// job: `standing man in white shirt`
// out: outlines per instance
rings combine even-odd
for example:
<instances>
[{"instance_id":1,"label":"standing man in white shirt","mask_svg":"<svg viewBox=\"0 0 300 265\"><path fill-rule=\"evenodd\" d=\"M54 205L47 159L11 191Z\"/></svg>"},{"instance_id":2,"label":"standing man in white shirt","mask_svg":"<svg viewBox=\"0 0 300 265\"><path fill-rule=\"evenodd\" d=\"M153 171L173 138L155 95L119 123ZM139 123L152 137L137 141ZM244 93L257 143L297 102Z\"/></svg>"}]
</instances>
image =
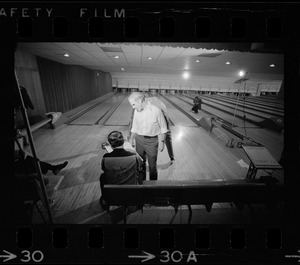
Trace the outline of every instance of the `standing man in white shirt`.
<instances>
[{"instance_id":1,"label":"standing man in white shirt","mask_svg":"<svg viewBox=\"0 0 300 265\"><path fill-rule=\"evenodd\" d=\"M159 108L155 106L150 104L150 102L145 101L145 95L139 92L135 92L130 95L128 99L131 105L134 109L134 116L132 121L131 136L130 140L131 144L135 138L136 146L136 150L138 154L142 157L143 161L143 165L142 170L144 174L143 179L146 180L146 157L148 160L150 176L150 180L157 180L158 173L157 172L157 160L158 150L163 152L166 134L168 130L166 122L162 112Z\"/></svg>"},{"instance_id":2,"label":"standing man in white shirt","mask_svg":"<svg viewBox=\"0 0 300 265\"><path fill-rule=\"evenodd\" d=\"M173 149L172 140L170 119L167 112L167 108L165 104L159 99L157 97L153 96L149 93L145 92L142 92L145 97L145 102L150 102L150 104L155 106L159 108L162 112L165 118L166 123L167 125L168 131L165 136L165 143L168 153L170 160L170 164L174 164L173 163L175 159ZM130 122L129 125L129 138L131 135L132 122L134 115L134 113L135 109L133 109Z\"/></svg>"}]
</instances>

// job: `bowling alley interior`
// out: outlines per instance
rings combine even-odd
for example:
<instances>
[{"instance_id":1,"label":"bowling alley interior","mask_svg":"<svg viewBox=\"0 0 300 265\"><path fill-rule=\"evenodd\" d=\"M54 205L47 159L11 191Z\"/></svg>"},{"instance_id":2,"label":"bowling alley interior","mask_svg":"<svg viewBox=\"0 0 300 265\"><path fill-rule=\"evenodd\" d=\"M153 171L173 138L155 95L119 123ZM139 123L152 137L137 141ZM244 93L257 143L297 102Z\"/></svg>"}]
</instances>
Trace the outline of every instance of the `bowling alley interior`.
<instances>
[{"instance_id":1,"label":"bowling alley interior","mask_svg":"<svg viewBox=\"0 0 300 265\"><path fill-rule=\"evenodd\" d=\"M25 224L190 224L264 224L281 225L284 220L284 109L284 48L275 43L134 43L44 42L18 42L14 59L16 88L14 112L14 140L15 156L21 149L28 155L33 157L35 172L14 172L16 200L14 206L17 223ZM125 140L124 148L136 152L135 147L126 140L130 132L129 125L133 109L128 99L133 92L139 92L158 99L165 105L169 119L174 160L170 161L166 147L157 154L157 180L150 180L148 159L146 159L146 180L136 185L104 185L107 200L105 207L100 202L102 195L99 179L102 173L101 164L103 155L109 152L106 147L110 131L121 131ZM196 96L203 102L197 112L192 110ZM41 172L41 162L51 166L47 172Z\"/></svg>"}]
</instances>

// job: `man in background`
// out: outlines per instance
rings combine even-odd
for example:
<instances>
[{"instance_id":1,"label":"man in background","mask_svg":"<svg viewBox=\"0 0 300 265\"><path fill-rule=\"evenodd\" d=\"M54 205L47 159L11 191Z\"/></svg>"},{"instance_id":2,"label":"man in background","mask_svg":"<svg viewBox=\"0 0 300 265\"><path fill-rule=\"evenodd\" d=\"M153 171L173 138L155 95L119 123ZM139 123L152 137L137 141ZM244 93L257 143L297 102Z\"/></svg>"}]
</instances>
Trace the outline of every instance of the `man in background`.
<instances>
[{"instance_id":1,"label":"man in background","mask_svg":"<svg viewBox=\"0 0 300 265\"><path fill-rule=\"evenodd\" d=\"M192 109L191 110L195 112L197 114L198 114L198 110L201 110L201 107L202 101L197 95L193 101L193 105L194 104Z\"/></svg>"}]
</instances>

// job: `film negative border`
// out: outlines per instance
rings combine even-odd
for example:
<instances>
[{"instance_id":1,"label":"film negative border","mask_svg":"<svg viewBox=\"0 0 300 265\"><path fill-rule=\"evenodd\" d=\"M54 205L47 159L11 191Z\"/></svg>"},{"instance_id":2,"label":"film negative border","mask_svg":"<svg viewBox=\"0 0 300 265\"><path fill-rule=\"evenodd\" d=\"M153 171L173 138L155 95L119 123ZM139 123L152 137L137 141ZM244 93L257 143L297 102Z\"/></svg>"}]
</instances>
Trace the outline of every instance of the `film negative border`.
<instances>
[{"instance_id":1,"label":"film negative border","mask_svg":"<svg viewBox=\"0 0 300 265\"><path fill-rule=\"evenodd\" d=\"M18 226L5 220L1 226L0 253L1 263L80 263L168 263L206 263L210 262L223 263L247 262L252 263L297 263L300 259L299 253L300 249L298 219L294 212L297 208L291 194L296 193L292 187L300 182L293 179L298 168L295 164L296 160L291 156L290 167L286 171L288 192L287 197L287 223L279 227L271 227L262 224L244 225L129 225L96 225L92 226L80 225L48 225ZM120 41L141 42L233 42L270 42L274 41L292 45L286 52L288 67L286 74L287 84L293 87L299 83L299 57L294 61L293 52L299 48L299 40L293 26L299 22L298 13L300 8L296 5L288 6L280 3L264 4L248 4L244 6L237 4L187 4L154 3L158 6L153 8L153 2L138 5L115 3L93 4L79 3L69 4L47 3L5 3L0 6L0 23L8 28L3 30L5 41L9 46L15 41L61 41L114 42ZM293 126L289 122L286 129L291 138L298 139L297 132L293 132ZM8 214L11 205L6 203L6 194L1 203L5 202L4 212ZM287 139L287 144L292 146L291 139ZM286 113L294 112L293 108ZM13 63L7 65L13 68ZM292 148L292 153L297 152Z\"/></svg>"},{"instance_id":2,"label":"film negative border","mask_svg":"<svg viewBox=\"0 0 300 265\"><path fill-rule=\"evenodd\" d=\"M299 250L295 249L292 241L287 241L295 232L295 228L273 227L263 225L260 230L253 226L229 225L221 226L217 225L169 226L144 226L119 226L96 226L58 225L56 226L42 226L20 227L13 231L8 231L4 234L12 242L17 242L16 247L8 246L4 247L0 256L2 263L12 260L16 263L30 262L35 263L86 263L90 262L105 263L164 263L203 263L216 262L229 263L242 262L246 260L252 264L257 263L278 263L299 262Z\"/></svg>"},{"instance_id":3,"label":"film negative border","mask_svg":"<svg viewBox=\"0 0 300 265\"><path fill-rule=\"evenodd\" d=\"M188 42L211 41L230 41L234 42L241 41L245 42L252 41L281 41L283 37L283 26L284 8L276 8L276 4L271 7L258 4L248 5L244 7L237 4L230 7L205 4L198 4L192 3L183 8L180 4L161 4L156 8L149 2L134 9L130 4L110 4L100 5L75 3L64 7L56 4L37 4L30 3L22 5L1 5L0 10L0 19L9 19L13 24L14 30L19 41L78 41L84 39L91 42L104 40L115 41L141 41L148 42L157 41Z\"/></svg>"}]
</instances>

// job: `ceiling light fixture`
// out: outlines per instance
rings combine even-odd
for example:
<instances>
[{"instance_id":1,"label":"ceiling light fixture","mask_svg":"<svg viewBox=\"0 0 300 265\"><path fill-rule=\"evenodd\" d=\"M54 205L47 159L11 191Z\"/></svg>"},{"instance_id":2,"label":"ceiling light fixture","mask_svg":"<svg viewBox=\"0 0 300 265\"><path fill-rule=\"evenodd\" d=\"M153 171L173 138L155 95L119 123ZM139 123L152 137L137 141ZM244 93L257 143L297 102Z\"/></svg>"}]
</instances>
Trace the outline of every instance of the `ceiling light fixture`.
<instances>
[{"instance_id":1,"label":"ceiling light fixture","mask_svg":"<svg viewBox=\"0 0 300 265\"><path fill-rule=\"evenodd\" d=\"M232 63L229 61L227 61L226 64L229 65Z\"/></svg>"},{"instance_id":2,"label":"ceiling light fixture","mask_svg":"<svg viewBox=\"0 0 300 265\"><path fill-rule=\"evenodd\" d=\"M198 59L194 62L199 63L200 63L200 60Z\"/></svg>"},{"instance_id":3,"label":"ceiling light fixture","mask_svg":"<svg viewBox=\"0 0 300 265\"><path fill-rule=\"evenodd\" d=\"M119 59L119 56L117 55L113 57L116 59Z\"/></svg>"},{"instance_id":4,"label":"ceiling light fixture","mask_svg":"<svg viewBox=\"0 0 300 265\"><path fill-rule=\"evenodd\" d=\"M70 56L67 52L66 54L65 52L64 57L69 57Z\"/></svg>"},{"instance_id":5,"label":"ceiling light fixture","mask_svg":"<svg viewBox=\"0 0 300 265\"><path fill-rule=\"evenodd\" d=\"M152 57L147 57L148 60L152 60Z\"/></svg>"},{"instance_id":6,"label":"ceiling light fixture","mask_svg":"<svg viewBox=\"0 0 300 265\"><path fill-rule=\"evenodd\" d=\"M275 64L270 64L270 67L273 67L271 68L275 67Z\"/></svg>"},{"instance_id":7,"label":"ceiling light fixture","mask_svg":"<svg viewBox=\"0 0 300 265\"><path fill-rule=\"evenodd\" d=\"M122 68L120 69L123 71L126 69Z\"/></svg>"}]
</instances>

